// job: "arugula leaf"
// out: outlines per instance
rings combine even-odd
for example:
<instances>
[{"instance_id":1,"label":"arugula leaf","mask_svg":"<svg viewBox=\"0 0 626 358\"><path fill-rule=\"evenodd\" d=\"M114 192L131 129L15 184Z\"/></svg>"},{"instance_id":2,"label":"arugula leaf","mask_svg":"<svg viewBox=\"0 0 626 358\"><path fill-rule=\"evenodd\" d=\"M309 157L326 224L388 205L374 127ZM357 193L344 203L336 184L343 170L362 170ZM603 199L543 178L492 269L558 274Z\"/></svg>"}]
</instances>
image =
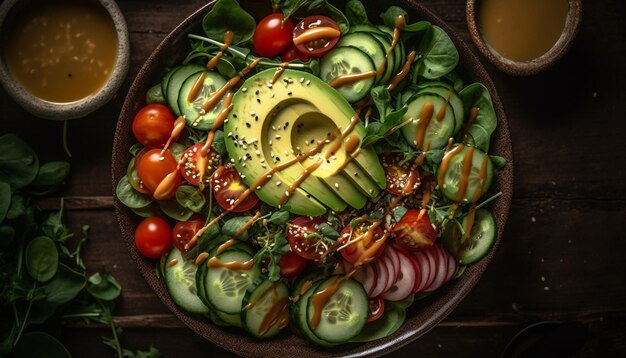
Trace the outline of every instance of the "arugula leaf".
<instances>
[{"instance_id":1,"label":"arugula leaf","mask_svg":"<svg viewBox=\"0 0 626 358\"><path fill-rule=\"evenodd\" d=\"M340 234L331 226L327 223L323 223L318 225L317 224L316 230L317 232L326 238L333 240L335 240L340 237Z\"/></svg>"},{"instance_id":2,"label":"arugula leaf","mask_svg":"<svg viewBox=\"0 0 626 358\"><path fill-rule=\"evenodd\" d=\"M399 222L406 213L409 210L405 207L401 206L397 206L393 211L394 220L397 222Z\"/></svg>"},{"instance_id":3,"label":"arugula leaf","mask_svg":"<svg viewBox=\"0 0 626 358\"><path fill-rule=\"evenodd\" d=\"M256 27L256 23L253 17L240 7L239 3L234 0L218 0L211 9L205 16L202 23L204 32L208 37L218 41L222 41L226 32L230 30L234 33L234 37L233 44L236 45L248 42L252 37Z\"/></svg>"}]
</instances>

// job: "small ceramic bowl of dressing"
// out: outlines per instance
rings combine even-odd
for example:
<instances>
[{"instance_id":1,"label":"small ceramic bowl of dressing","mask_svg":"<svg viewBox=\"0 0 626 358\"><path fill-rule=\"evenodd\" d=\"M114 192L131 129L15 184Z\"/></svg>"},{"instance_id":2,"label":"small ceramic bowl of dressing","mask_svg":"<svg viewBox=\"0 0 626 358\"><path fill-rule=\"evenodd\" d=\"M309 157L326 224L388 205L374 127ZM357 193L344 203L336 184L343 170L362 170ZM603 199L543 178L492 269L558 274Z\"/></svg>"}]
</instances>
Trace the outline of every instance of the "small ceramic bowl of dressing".
<instances>
[{"instance_id":1,"label":"small ceramic bowl of dressing","mask_svg":"<svg viewBox=\"0 0 626 358\"><path fill-rule=\"evenodd\" d=\"M128 32L124 17L114 0L6 0L0 4L0 82L9 95L21 106L34 115L43 118L61 120L83 117L101 107L110 100L121 85L128 71L130 55Z\"/></svg>"},{"instance_id":2,"label":"small ceramic bowl of dressing","mask_svg":"<svg viewBox=\"0 0 626 358\"><path fill-rule=\"evenodd\" d=\"M558 61L568 49L576 35L582 17L582 0L468 0L466 11L468 26L472 39L481 52L497 67L504 72L512 75L523 76L537 73L546 69Z\"/></svg>"}]
</instances>

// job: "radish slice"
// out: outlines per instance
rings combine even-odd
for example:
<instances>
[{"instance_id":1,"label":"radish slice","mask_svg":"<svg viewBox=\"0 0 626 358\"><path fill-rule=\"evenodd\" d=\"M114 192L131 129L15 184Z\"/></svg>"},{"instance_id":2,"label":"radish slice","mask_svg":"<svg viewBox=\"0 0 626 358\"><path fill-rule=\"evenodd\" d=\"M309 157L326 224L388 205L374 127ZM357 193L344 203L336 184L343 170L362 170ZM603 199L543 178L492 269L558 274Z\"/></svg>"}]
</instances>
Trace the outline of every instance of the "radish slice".
<instances>
[{"instance_id":1,"label":"radish slice","mask_svg":"<svg viewBox=\"0 0 626 358\"><path fill-rule=\"evenodd\" d=\"M438 246L434 246L431 250L433 251L433 256L435 256L437 262L436 273L436 277L432 284L424 290L427 292L431 292L436 290L442 286L446 281L447 273L448 275L446 266L448 259L444 256L444 252Z\"/></svg>"},{"instance_id":2,"label":"radish slice","mask_svg":"<svg viewBox=\"0 0 626 358\"><path fill-rule=\"evenodd\" d=\"M430 268L429 261L425 254L421 252L417 252L415 255L416 261L420 269L421 275L420 283L418 287L415 291L418 292L422 292L428 282L430 274ZM400 250L397 254L401 254Z\"/></svg>"},{"instance_id":3,"label":"radish slice","mask_svg":"<svg viewBox=\"0 0 626 358\"><path fill-rule=\"evenodd\" d=\"M398 272L399 272L401 267L400 264L400 259L396 250L392 245L387 245L386 248L387 253L390 257L392 260L394 266L394 270Z\"/></svg>"},{"instance_id":4,"label":"radish slice","mask_svg":"<svg viewBox=\"0 0 626 358\"><path fill-rule=\"evenodd\" d=\"M405 254L405 256L409 258L414 267L415 273L416 271L414 286L412 290L412 294L416 293L420 285L421 285L422 279L421 267L416 257L412 254Z\"/></svg>"},{"instance_id":5,"label":"radish slice","mask_svg":"<svg viewBox=\"0 0 626 358\"><path fill-rule=\"evenodd\" d=\"M455 259L454 258L448 251L444 249L446 255L448 259L448 263L447 272L446 282L452 279L452 278L456 272L457 268L457 264Z\"/></svg>"},{"instance_id":6,"label":"radish slice","mask_svg":"<svg viewBox=\"0 0 626 358\"><path fill-rule=\"evenodd\" d=\"M399 257L401 270L398 279L390 289L382 295L382 298L389 301L400 301L405 299L411 295L416 281L415 277L417 273L411 259L403 253L399 253Z\"/></svg>"},{"instance_id":7,"label":"radish slice","mask_svg":"<svg viewBox=\"0 0 626 358\"><path fill-rule=\"evenodd\" d=\"M377 276L374 265L370 264L366 264L355 274L354 278L361 282L363 286L365 291L369 294L373 289L375 285Z\"/></svg>"},{"instance_id":8,"label":"radish slice","mask_svg":"<svg viewBox=\"0 0 626 358\"><path fill-rule=\"evenodd\" d=\"M429 275L428 280L424 287L423 291L426 291L432 284L436 277L437 269L437 263L435 259L435 255L433 251L429 249L424 250L423 252L428 261L429 267Z\"/></svg>"},{"instance_id":9,"label":"radish slice","mask_svg":"<svg viewBox=\"0 0 626 358\"><path fill-rule=\"evenodd\" d=\"M389 290L395 283L398 278L400 271L398 266L397 270L395 266L394 268L393 259L387 254L386 250L381 257L382 261L385 263L389 277L388 281L386 286L381 293L381 294Z\"/></svg>"},{"instance_id":10,"label":"radish slice","mask_svg":"<svg viewBox=\"0 0 626 358\"><path fill-rule=\"evenodd\" d=\"M376 297L383 293L390 279L386 264L381 259L377 259L374 263L377 271L377 275L375 287L369 297Z\"/></svg>"}]
</instances>

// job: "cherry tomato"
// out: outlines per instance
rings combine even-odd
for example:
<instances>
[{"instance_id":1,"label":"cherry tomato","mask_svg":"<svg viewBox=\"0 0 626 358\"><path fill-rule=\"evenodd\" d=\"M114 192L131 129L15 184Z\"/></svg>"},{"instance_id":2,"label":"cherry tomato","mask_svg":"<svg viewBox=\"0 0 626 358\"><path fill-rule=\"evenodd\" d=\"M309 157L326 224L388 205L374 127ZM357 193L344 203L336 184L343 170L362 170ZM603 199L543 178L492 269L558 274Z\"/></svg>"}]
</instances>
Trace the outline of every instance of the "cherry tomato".
<instances>
[{"instance_id":1,"label":"cherry tomato","mask_svg":"<svg viewBox=\"0 0 626 358\"><path fill-rule=\"evenodd\" d=\"M138 141L145 146L151 148L163 148L170 136L174 127L175 117L168 107L162 104L153 103L145 106L137 113L133 121L132 130Z\"/></svg>"},{"instance_id":2,"label":"cherry tomato","mask_svg":"<svg viewBox=\"0 0 626 358\"><path fill-rule=\"evenodd\" d=\"M211 149L208 154L208 158L204 159L200 152L205 143L198 143L186 149L183 154L187 159L180 168L180 172L184 179L192 185L197 186L199 185L198 179L200 174L198 169L204 162L205 172L203 179L205 186L210 183L212 174L220 164L220 158L216 151Z\"/></svg>"},{"instance_id":3,"label":"cherry tomato","mask_svg":"<svg viewBox=\"0 0 626 358\"><path fill-rule=\"evenodd\" d=\"M321 57L333 48L339 40L340 36L334 36L332 37L327 37L302 43L295 43L298 50L305 55L313 57ZM325 16L318 15L314 15L305 18L296 25L293 31L293 36L294 40L301 34L310 29L318 27L329 27L337 31L341 30L335 21Z\"/></svg>"},{"instance_id":4,"label":"cherry tomato","mask_svg":"<svg viewBox=\"0 0 626 358\"><path fill-rule=\"evenodd\" d=\"M225 209L229 209L233 212L243 212L251 209L259 203L259 198L252 192L240 203L235 207L231 209L231 207L236 201L248 188L243 182L237 171L232 165L228 164L229 165L217 167L217 169L211 177L214 195L218 204Z\"/></svg>"},{"instance_id":5,"label":"cherry tomato","mask_svg":"<svg viewBox=\"0 0 626 358\"><path fill-rule=\"evenodd\" d=\"M281 53L281 61L285 62L289 62L298 59L296 60L301 60L302 62L306 62L310 60L310 57L300 52L292 42L291 42L289 46Z\"/></svg>"},{"instance_id":6,"label":"cherry tomato","mask_svg":"<svg viewBox=\"0 0 626 358\"><path fill-rule=\"evenodd\" d=\"M362 237L362 238L355 242L340 250L340 253L347 262L354 264L361 259L367 249L371 247L373 243L384 236L383 230L378 226L372 230L372 234L371 237L367 236L368 233L372 224L368 222L365 222L358 225L351 231L350 226L346 226L340 233L340 238L343 243ZM383 253L385 247L384 243L374 254L371 258L375 258L379 256Z\"/></svg>"},{"instance_id":7,"label":"cherry tomato","mask_svg":"<svg viewBox=\"0 0 626 358\"><path fill-rule=\"evenodd\" d=\"M416 251L422 248L433 246L437 237L437 232L433 226L427 213L412 209L407 211L400 221L393 227L392 235L398 244L404 248L412 251Z\"/></svg>"},{"instance_id":8,"label":"cherry tomato","mask_svg":"<svg viewBox=\"0 0 626 358\"><path fill-rule=\"evenodd\" d=\"M397 155L386 155L381 157L381 163L384 169L386 178L386 190L390 193L397 196L405 196L413 194L420 186L420 180L418 168L413 161L406 162L400 165L401 157Z\"/></svg>"},{"instance_id":9,"label":"cherry tomato","mask_svg":"<svg viewBox=\"0 0 626 358\"><path fill-rule=\"evenodd\" d=\"M323 219L318 217L314 218L301 216L292 220L288 225L288 240L292 251L304 258L310 260L315 260L320 259L323 254L327 251L328 247L331 243L322 237L311 237L310 234L316 233L316 227L321 224L327 222Z\"/></svg>"},{"instance_id":10,"label":"cherry tomato","mask_svg":"<svg viewBox=\"0 0 626 358\"><path fill-rule=\"evenodd\" d=\"M278 55L292 42L292 35L294 27L293 23L290 18L283 24L284 15L281 13L273 13L262 19L257 25L253 38L253 42L256 52L263 57L273 57Z\"/></svg>"},{"instance_id":11,"label":"cherry tomato","mask_svg":"<svg viewBox=\"0 0 626 358\"><path fill-rule=\"evenodd\" d=\"M279 263L280 269L280 273L282 277L289 278L295 277L298 275L306 268L308 261L293 251L289 251L281 256Z\"/></svg>"},{"instance_id":12,"label":"cherry tomato","mask_svg":"<svg viewBox=\"0 0 626 358\"><path fill-rule=\"evenodd\" d=\"M170 198L175 194L176 190L180 184L180 176L177 167L177 162L171 153L167 151L163 153L163 156L160 155L161 150L157 149L151 149L136 158L135 164L139 177L147 189L153 194L163 179L169 174L175 172L175 177L171 187L169 189L165 195L166 198Z\"/></svg>"},{"instance_id":13,"label":"cherry tomato","mask_svg":"<svg viewBox=\"0 0 626 358\"><path fill-rule=\"evenodd\" d=\"M384 312L385 307L384 305L384 301L385 300L380 297L369 298L369 314L367 322L369 323L374 321L381 317Z\"/></svg>"},{"instance_id":14,"label":"cherry tomato","mask_svg":"<svg viewBox=\"0 0 626 358\"><path fill-rule=\"evenodd\" d=\"M177 222L172 231L171 239L175 247L182 252L188 251L185 246L205 224L205 219L198 215L191 218L187 221Z\"/></svg>"},{"instance_id":15,"label":"cherry tomato","mask_svg":"<svg viewBox=\"0 0 626 358\"><path fill-rule=\"evenodd\" d=\"M172 246L171 231L169 224L163 219L159 217L150 217L145 219L137 226L134 237L135 243L138 249L145 257L152 258L159 258L168 253Z\"/></svg>"}]
</instances>

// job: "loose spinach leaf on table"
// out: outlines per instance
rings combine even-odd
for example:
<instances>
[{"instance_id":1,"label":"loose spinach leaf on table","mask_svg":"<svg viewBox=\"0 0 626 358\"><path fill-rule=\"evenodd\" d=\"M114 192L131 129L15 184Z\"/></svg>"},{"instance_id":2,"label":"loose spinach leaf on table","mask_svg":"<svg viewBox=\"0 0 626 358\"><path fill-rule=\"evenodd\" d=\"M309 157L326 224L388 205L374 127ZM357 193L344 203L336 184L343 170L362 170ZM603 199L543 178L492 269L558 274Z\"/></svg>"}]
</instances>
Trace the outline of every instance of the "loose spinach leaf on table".
<instances>
[{"instance_id":1,"label":"loose spinach leaf on table","mask_svg":"<svg viewBox=\"0 0 626 358\"><path fill-rule=\"evenodd\" d=\"M39 162L38 157L34 151L22 140L14 134L6 134L0 137L0 182L4 182L9 184L15 188L21 188L30 184L36 177L39 170Z\"/></svg>"},{"instance_id":2,"label":"loose spinach leaf on table","mask_svg":"<svg viewBox=\"0 0 626 358\"><path fill-rule=\"evenodd\" d=\"M217 41L222 41L226 32L231 30L234 34L233 44L237 45L248 42L252 37L256 27L256 23L254 19L251 15L241 8L238 2L234 0L218 0L204 18L202 23L205 34L210 38Z\"/></svg>"}]
</instances>

